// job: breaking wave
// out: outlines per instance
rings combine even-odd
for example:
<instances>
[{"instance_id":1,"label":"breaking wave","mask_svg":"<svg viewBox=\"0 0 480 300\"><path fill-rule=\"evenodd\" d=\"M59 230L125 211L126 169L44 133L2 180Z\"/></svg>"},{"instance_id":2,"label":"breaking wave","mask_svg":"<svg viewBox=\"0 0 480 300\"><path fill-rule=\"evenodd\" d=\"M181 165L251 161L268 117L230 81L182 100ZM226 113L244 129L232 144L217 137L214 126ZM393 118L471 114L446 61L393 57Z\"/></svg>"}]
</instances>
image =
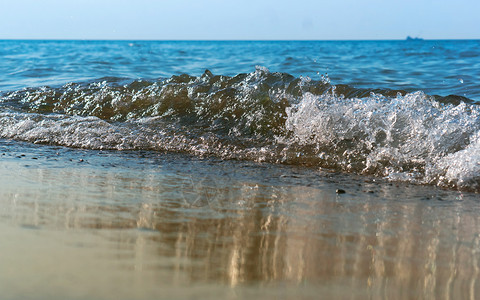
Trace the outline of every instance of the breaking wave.
<instances>
[{"instance_id":1,"label":"breaking wave","mask_svg":"<svg viewBox=\"0 0 480 300\"><path fill-rule=\"evenodd\" d=\"M326 76L317 81L282 73L272 73L259 66L254 72L231 77L215 75L208 71L198 77L183 75L155 81L138 80L134 81L117 78L104 78L93 82L71 83L56 88L46 87L25 89L3 93L0 97L0 138L91 149L147 150L183 152L198 155L210 155L228 159L243 159L264 162L303 165L353 173L380 176L393 181L405 181L480 192L480 108L467 98L453 95L445 97L427 95L421 92L408 93L400 90L358 89L345 85L332 85Z\"/></svg>"}]
</instances>

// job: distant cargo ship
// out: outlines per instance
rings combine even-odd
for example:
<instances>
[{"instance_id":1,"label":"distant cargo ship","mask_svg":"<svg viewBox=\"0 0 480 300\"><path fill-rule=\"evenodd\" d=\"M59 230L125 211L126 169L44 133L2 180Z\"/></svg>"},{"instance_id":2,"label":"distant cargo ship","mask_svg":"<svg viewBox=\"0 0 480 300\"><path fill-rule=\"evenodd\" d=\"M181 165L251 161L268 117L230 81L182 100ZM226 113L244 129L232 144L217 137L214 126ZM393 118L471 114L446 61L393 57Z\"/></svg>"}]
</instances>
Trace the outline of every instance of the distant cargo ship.
<instances>
[{"instance_id":1,"label":"distant cargo ship","mask_svg":"<svg viewBox=\"0 0 480 300\"><path fill-rule=\"evenodd\" d=\"M407 36L406 40L409 41L422 41L423 39L424 38L414 37Z\"/></svg>"}]
</instances>

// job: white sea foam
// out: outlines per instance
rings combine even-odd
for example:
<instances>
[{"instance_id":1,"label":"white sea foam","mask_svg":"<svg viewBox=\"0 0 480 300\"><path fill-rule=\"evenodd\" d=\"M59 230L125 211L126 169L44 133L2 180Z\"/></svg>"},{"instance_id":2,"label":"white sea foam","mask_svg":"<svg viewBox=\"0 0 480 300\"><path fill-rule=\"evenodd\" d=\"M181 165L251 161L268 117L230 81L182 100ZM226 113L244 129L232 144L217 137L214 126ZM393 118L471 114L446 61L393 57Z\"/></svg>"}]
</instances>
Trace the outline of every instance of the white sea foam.
<instances>
[{"instance_id":1,"label":"white sea foam","mask_svg":"<svg viewBox=\"0 0 480 300\"><path fill-rule=\"evenodd\" d=\"M441 104L420 92L390 99L374 94L367 98L346 99L332 94L325 94L321 96L306 94L300 103L287 109L286 129L292 133L291 137L283 142L314 146L320 154L333 157L341 168L347 171L385 176L393 180L405 180L423 183L435 183L443 185L452 185L469 186L480 179L480 109L476 106L463 103L456 106Z\"/></svg>"}]
</instances>

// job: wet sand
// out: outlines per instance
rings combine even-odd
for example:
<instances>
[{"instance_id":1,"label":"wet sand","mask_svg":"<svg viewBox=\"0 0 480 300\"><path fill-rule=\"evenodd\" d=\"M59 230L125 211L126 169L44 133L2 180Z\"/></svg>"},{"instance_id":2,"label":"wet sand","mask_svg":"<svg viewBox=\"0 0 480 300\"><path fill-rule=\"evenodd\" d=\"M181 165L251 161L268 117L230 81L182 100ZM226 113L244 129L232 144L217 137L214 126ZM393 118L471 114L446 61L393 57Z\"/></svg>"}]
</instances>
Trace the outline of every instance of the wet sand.
<instances>
[{"instance_id":1,"label":"wet sand","mask_svg":"<svg viewBox=\"0 0 480 300\"><path fill-rule=\"evenodd\" d=\"M1 140L0 146L0 287L4 299L316 299L320 297L358 299L476 299L480 293L479 275L480 245L480 207L478 194L444 190L430 186L419 186L386 182L373 178L345 175L305 168L199 158L176 154L88 151L20 143ZM344 194L336 193L337 189L345 190Z\"/></svg>"}]
</instances>

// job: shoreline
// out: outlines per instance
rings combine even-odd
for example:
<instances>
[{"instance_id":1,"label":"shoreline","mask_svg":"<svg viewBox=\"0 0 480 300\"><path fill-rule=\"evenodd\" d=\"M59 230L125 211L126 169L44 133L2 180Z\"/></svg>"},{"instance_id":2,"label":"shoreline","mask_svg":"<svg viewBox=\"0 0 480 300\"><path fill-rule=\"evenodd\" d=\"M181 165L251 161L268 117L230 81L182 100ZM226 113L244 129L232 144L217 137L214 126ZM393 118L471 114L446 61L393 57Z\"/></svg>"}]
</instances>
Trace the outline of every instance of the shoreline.
<instances>
[{"instance_id":1,"label":"shoreline","mask_svg":"<svg viewBox=\"0 0 480 300\"><path fill-rule=\"evenodd\" d=\"M477 218L480 208L476 194L444 190L435 187L388 183L357 176L323 172L295 167L191 157L178 154L142 153L84 150L1 141L0 155L0 238L4 241L0 246L0 268L0 288L6 299L149 299L166 295L179 299L199 298L240 299L245 297L271 299L286 295L301 299L313 299L320 294L334 297L392 297L396 298L429 297L446 294L456 298L475 297L480 291L478 281L480 254L474 250L480 245L480 223ZM335 193L341 187L346 193Z\"/></svg>"}]
</instances>

